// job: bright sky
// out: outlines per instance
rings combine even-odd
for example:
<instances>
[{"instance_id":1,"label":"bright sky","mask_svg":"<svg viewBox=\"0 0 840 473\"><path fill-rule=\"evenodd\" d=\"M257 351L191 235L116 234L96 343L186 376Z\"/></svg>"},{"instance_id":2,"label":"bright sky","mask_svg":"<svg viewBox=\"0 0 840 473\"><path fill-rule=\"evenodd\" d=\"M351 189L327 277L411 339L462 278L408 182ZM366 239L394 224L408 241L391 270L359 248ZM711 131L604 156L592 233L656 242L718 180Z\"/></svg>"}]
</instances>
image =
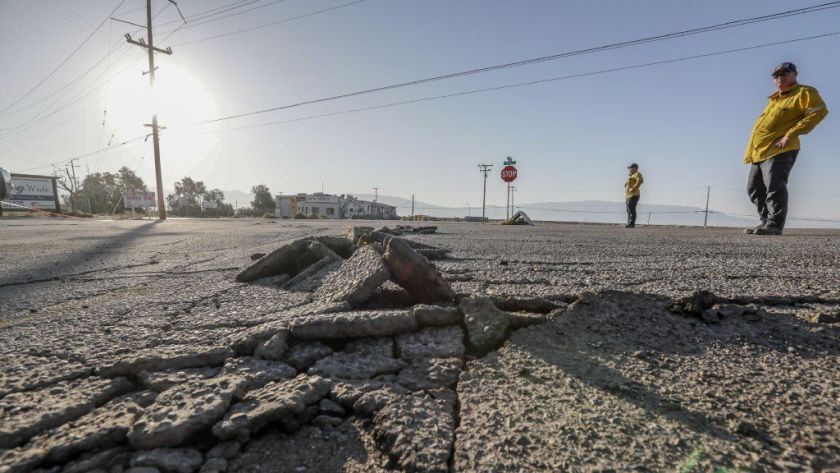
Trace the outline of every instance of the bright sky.
<instances>
[{"instance_id":1,"label":"bright sky","mask_svg":"<svg viewBox=\"0 0 840 473\"><path fill-rule=\"evenodd\" d=\"M743 190L748 169L741 161L748 135L773 86L769 73L777 62L792 61L800 68L800 82L817 87L832 112L813 133L803 138L803 150L791 177L792 215L840 218L840 158L840 120L840 35L656 66L299 121L294 119L508 84L590 72L840 31L840 8L692 36L458 78L203 125L196 122L432 76L635 39L820 4L828 0L803 1L653 0L624 1L488 0L178 0L187 19L218 7L233 10L190 23L166 38L181 23L176 9L170 5L154 20L157 47L173 46L173 56L157 55L157 98L149 99L146 56L139 47L126 44L123 35L145 36L137 27L108 20L72 58L27 97L0 114L0 165L16 172L48 174L79 154L77 173L133 168L153 187L154 173L151 139L91 154L95 150L146 134L153 102L166 129L161 144L165 189L186 174L217 188L246 190L262 182L277 194L324 190L335 193L383 193L447 206L481 205L481 162L495 164L488 186L488 203L505 204L505 187L498 175L505 156L513 156L519 168L517 203L578 200L621 200L627 164L637 161L645 178L643 202L703 206L707 186L712 186L711 207L727 212L753 213ZM61 63L119 4L119 0L0 0L0 110L15 102ZM114 17L144 25L145 1L126 0ZM273 22L277 25L200 42L196 41ZM154 13L169 2L153 0Z\"/></svg>"}]
</instances>

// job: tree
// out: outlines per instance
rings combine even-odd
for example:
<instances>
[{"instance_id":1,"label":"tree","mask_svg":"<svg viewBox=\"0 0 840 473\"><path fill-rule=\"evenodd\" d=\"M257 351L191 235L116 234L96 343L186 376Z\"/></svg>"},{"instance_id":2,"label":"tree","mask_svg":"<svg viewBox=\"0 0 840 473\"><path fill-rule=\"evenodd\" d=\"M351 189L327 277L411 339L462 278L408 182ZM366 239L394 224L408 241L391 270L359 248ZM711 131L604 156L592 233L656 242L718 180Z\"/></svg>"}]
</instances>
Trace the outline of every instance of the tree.
<instances>
[{"instance_id":1,"label":"tree","mask_svg":"<svg viewBox=\"0 0 840 473\"><path fill-rule=\"evenodd\" d=\"M213 190L206 191L202 197L204 202L211 202L216 204L216 208L208 209L204 210L204 216L234 216L234 210L232 205L224 203L224 194L222 190L218 189L211 189Z\"/></svg>"},{"instance_id":2,"label":"tree","mask_svg":"<svg viewBox=\"0 0 840 473\"><path fill-rule=\"evenodd\" d=\"M251 192L256 195L251 203L251 206L255 211L264 213L269 212L273 213L275 208L275 203L268 187L262 184L251 187Z\"/></svg>"},{"instance_id":3,"label":"tree","mask_svg":"<svg viewBox=\"0 0 840 473\"><path fill-rule=\"evenodd\" d=\"M224 203L224 192L218 188L208 190L203 181L196 181L187 176L174 184L175 192L167 196L167 204L180 216L193 216L197 217L206 216L234 216L234 210L232 205ZM202 209L201 202L211 202L216 204L216 209Z\"/></svg>"},{"instance_id":4,"label":"tree","mask_svg":"<svg viewBox=\"0 0 840 473\"><path fill-rule=\"evenodd\" d=\"M203 196L206 192L206 187L203 181L196 181L187 176L174 184L175 193L167 195L167 205L182 216L187 216L195 213L200 210L199 203L199 198Z\"/></svg>"},{"instance_id":5,"label":"tree","mask_svg":"<svg viewBox=\"0 0 840 473\"><path fill-rule=\"evenodd\" d=\"M222 190L218 189L211 189L213 190L206 191L203 196L204 201L217 203L218 204L222 204L224 200L224 194Z\"/></svg>"},{"instance_id":6,"label":"tree","mask_svg":"<svg viewBox=\"0 0 840 473\"><path fill-rule=\"evenodd\" d=\"M108 172L88 174L74 192L72 183L59 179L59 187L70 192L72 201L77 209L91 213L110 214L114 212L123 212L125 207L122 197L125 192L147 191L145 183L134 171L126 167L122 167L115 173Z\"/></svg>"}]
</instances>

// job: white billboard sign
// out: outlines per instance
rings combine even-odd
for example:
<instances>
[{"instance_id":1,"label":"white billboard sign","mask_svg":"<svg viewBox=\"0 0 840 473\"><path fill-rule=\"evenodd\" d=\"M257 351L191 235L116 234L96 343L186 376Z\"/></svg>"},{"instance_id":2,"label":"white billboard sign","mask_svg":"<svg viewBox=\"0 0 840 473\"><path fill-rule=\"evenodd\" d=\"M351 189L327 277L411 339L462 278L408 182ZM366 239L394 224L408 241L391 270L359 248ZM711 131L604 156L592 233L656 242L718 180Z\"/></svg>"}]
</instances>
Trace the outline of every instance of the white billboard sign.
<instances>
[{"instance_id":1,"label":"white billboard sign","mask_svg":"<svg viewBox=\"0 0 840 473\"><path fill-rule=\"evenodd\" d=\"M216 209L219 207L218 206L217 202L206 201L202 201L202 208L205 209Z\"/></svg>"},{"instance_id":2,"label":"white billboard sign","mask_svg":"<svg viewBox=\"0 0 840 473\"><path fill-rule=\"evenodd\" d=\"M11 192L8 197L8 201L13 204L35 209L58 210L56 207L56 200L55 188L53 184L53 178L45 176L17 175L11 174Z\"/></svg>"},{"instance_id":3,"label":"white billboard sign","mask_svg":"<svg viewBox=\"0 0 840 473\"><path fill-rule=\"evenodd\" d=\"M155 194L154 192L127 192L123 194L125 207L128 208L143 208L156 207Z\"/></svg>"}]
</instances>

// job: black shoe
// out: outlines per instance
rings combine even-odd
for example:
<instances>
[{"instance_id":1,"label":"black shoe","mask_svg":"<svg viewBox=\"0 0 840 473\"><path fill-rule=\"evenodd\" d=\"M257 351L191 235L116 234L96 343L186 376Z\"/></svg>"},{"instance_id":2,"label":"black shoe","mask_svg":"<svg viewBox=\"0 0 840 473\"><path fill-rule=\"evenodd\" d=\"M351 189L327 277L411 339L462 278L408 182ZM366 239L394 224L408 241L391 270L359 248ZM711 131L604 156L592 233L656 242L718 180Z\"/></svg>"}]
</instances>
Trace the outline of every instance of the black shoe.
<instances>
[{"instance_id":1,"label":"black shoe","mask_svg":"<svg viewBox=\"0 0 840 473\"><path fill-rule=\"evenodd\" d=\"M633 224L626 224L625 223L624 228L635 228L635 225Z\"/></svg>"},{"instance_id":2,"label":"black shoe","mask_svg":"<svg viewBox=\"0 0 840 473\"><path fill-rule=\"evenodd\" d=\"M753 232L754 235L782 235L783 231L782 228L771 226L764 225L756 228Z\"/></svg>"},{"instance_id":3,"label":"black shoe","mask_svg":"<svg viewBox=\"0 0 840 473\"><path fill-rule=\"evenodd\" d=\"M746 234L755 234L756 230L763 227L765 225L763 224L752 228L748 228L743 230L743 233Z\"/></svg>"}]
</instances>

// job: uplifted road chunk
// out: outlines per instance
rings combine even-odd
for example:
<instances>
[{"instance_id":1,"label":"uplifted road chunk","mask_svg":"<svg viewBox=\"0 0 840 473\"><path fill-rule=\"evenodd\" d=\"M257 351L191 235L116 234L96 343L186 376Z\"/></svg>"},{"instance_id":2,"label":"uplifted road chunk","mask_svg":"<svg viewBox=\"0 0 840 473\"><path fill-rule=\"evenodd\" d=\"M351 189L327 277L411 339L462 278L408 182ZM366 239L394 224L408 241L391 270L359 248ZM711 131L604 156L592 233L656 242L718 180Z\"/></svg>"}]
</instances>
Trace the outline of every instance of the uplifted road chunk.
<instances>
[{"instance_id":1,"label":"uplifted road chunk","mask_svg":"<svg viewBox=\"0 0 840 473\"><path fill-rule=\"evenodd\" d=\"M390 278L390 274L384 263L380 254L369 244L356 250L352 257L345 261L338 270L327 277L323 284L315 293L316 298L332 302L346 301L355 306L364 302L368 299L375 289Z\"/></svg>"},{"instance_id":2,"label":"uplifted road chunk","mask_svg":"<svg viewBox=\"0 0 840 473\"><path fill-rule=\"evenodd\" d=\"M452 301L455 295L449 284L427 258L419 254L401 239L393 237L387 240L386 250L384 254L384 261L391 274L392 280L404 288L418 302L428 303Z\"/></svg>"},{"instance_id":3,"label":"uplifted road chunk","mask_svg":"<svg viewBox=\"0 0 840 473\"><path fill-rule=\"evenodd\" d=\"M504 342L507 329L510 325L508 313L497 309L489 297L471 297L461 301L460 308L463 313L469 342L472 348L482 352L486 352L497 348Z\"/></svg>"},{"instance_id":4,"label":"uplifted road chunk","mask_svg":"<svg viewBox=\"0 0 840 473\"><path fill-rule=\"evenodd\" d=\"M356 338L370 336L388 336L417 330L417 321L409 310L370 310L318 315L297 319L290 323L290 332L293 337L299 339L317 339Z\"/></svg>"}]
</instances>

